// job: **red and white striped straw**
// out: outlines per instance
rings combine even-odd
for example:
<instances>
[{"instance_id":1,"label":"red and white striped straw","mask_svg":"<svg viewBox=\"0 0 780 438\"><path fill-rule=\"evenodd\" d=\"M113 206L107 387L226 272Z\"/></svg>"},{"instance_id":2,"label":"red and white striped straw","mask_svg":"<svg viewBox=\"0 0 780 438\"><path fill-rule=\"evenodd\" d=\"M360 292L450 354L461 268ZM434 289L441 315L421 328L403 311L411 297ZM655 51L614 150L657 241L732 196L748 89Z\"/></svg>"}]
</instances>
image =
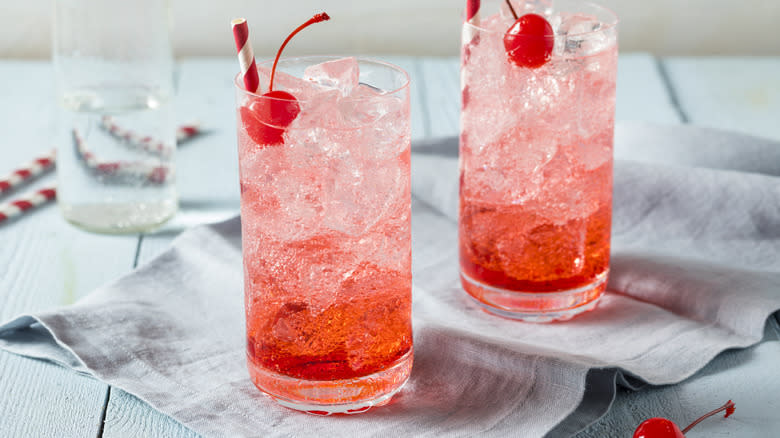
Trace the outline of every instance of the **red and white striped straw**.
<instances>
[{"instance_id":1,"label":"red and white striped straw","mask_svg":"<svg viewBox=\"0 0 780 438\"><path fill-rule=\"evenodd\" d=\"M108 116L102 116L100 127L117 139L122 141L128 145L142 150L151 153L165 157L170 157L175 149L173 146L156 140L149 136L143 136L135 132L123 128L115 123L112 117ZM189 139L200 133L198 123L192 123L179 126L176 131L176 142L180 143Z\"/></svg>"},{"instance_id":2,"label":"red and white striped straw","mask_svg":"<svg viewBox=\"0 0 780 438\"><path fill-rule=\"evenodd\" d=\"M52 169L55 163L56 151L52 150L38 157L17 169L8 175L0 179L0 195L9 191L13 188L34 177L48 170Z\"/></svg>"},{"instance_id":3,"label":"red and white striped straw","mask_svg":"<svg viewBox=\"0 0 780 438\"><path fill-rule=\"evenodd\" d=\"M83 138L77 130L73 129L73 140L77 155L88 169L103 182L135 182L144 180L150 183L159 184L165 183L172 175L171 169L167 166L163 165L151 165L140 162L108 162L100 161L87 147Z\"/></svg>"},{"instance_id":4,"label":"red and white striped straw","mask_svg":"<svg viewBox=\"0 0 780 438\"><path fill-rule=\"evenodd\" d=\"M465 21L471 26L464 26L463 37L462 44L469 44L477 33L477 29L473 26L479 26L480 22L479 12L480 6L480 0L467 0L465 15Z\"/></svg>"},{"instance_id":5,"label":"red and white striped straw","mask_svg":"<svg viewBox=\"0 0 780 438\"><path fill-rule=\"evenodd\" d=\"M0 223L18 216L24 213L50 201L56 198L56 189L53 187L49 187L28 193L17 199L7 203L0 205Z\"/></svg>"},{"instance_id":6,"label":"red and white striped straw","mask_svg":"<svg viewBox=\"0 0 780 438\"><path fill-rule=\"evenodd\" d=\"M462 38L462 45L464 48L464 62L468 55L471 44L478 40L479 35L477 27L480 23L479 11L480 7L480 0L467 0L465 15L465 21L463 25ZM466 100L466 89L470 81L468 69L461 67L461 81L462 101L465 106Z\"/></svg>"},{"instance_id":7,"label":"red and white striped straw","mask_svg":"<svg viewBox=\"0 0 780 438\"><path fill-rule=\"evenodd\" d=\"M472 20L476 20L475 24L479 24L479 19L478 15L480 7L480 0L467 0L466 13L466 20L472 23Z\"/></svg>"},{"instance_id":8,"label":"red and white striped straw","mask_svg":"<svg viewBox=\"0 0 780 438\"><path fill-rule=\"evenodd\" d=\"M249 39L249 31L247 23L244 18L238 18L231 21L231 25L238 54L238 59L240 64L242 77L246 90L253 93L257 92L259 88L259 79L255 59Z\"/></svg>"}]
</instances>

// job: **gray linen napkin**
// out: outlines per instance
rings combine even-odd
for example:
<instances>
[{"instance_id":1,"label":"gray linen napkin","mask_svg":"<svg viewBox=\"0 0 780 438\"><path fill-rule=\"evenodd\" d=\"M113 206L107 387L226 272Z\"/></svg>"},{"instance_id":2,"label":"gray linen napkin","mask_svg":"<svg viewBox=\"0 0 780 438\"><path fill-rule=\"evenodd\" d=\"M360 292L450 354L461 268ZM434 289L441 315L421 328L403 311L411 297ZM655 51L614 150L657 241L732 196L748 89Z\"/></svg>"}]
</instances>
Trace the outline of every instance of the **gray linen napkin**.
<instances>
[{"instance_id":1,"label":"gray linen napkin","mask_svg":"<svg viewBox=\"0 0 780 438\"><path fill-rule=\"evenodd\" d=\"M456 139L445 139L413 145L413 225L415 364L410 382L390 405L355 416L313 417L281 408L258 392L249 381L244 362L242 278L239 219L188 230L163 255L114 283L99 289L73 306L16 319L0 327L0 346L20 354L52 360L98 378L138 396L194 430L208 436L388 436L569 436L604 414L614 396L616 382L626 385L677 383L690 376L725 349L749 346L761 340L768 315L780 308L780 176L780 144L706 130L623 124L618 130L616 156L656 161L652 164L618 160L615 167L613 262L608 292L596 310L566 323L546 325L523 324L490 316L478 310L458 287L456 238L457 176ZM762 155L759 161L737 160L738 153L725 153L747 145ZM681 151L681 165L657 164Z\"/></svg>"}]
</instances>

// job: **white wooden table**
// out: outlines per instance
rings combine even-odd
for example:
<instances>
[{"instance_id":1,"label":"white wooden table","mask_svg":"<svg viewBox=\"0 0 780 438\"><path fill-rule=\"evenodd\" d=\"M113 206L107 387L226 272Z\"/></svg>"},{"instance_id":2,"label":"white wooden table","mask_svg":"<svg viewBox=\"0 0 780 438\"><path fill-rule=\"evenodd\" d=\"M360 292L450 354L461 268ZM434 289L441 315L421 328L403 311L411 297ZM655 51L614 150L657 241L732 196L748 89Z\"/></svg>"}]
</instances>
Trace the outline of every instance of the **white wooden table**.
<instances>
[{"instance_id":1,"label":"white wooden table","mask_svg":"<svg viewBox=\"0 0 780 438\"><path fill-rule=\"evenodd\" d=\"M103 283L111 281L156 256L184 227L227 217L238 212L238 186L233 93L231 80L238 69L234 58L187 59L178 63L178 120L200 119L211 132L182 146L177 160L182 211L174 221L156 234L105 236L86 233L66 224L53 204L13 222L0 226L0 322L19 314L70 304ZM620 57L616 119L691 124L729 129L780 140L780 58L680 58L658 59L646 54L627 54ZM44 362L22 358L0 351L0 437L189 437L198 435L121 390ZM55 127L51 65L47 62L0 60L0 175L49 148ZM458 61L453 58L383 57L405 68L412 76L413 138L457 134L459 106ZM655 388L632 394L621 391L611 413L578 437L630 436L635 426L649 416L666 415L683 420L694 418L705 401L715 405L721 399L702 391L684 389L702 379L735 378L719 372L668 388ZM746 358L725 355L742 371L768 369L780 362L780 347L760 345ZM52 174L26 188L32 188L53 182ZM698 399L695 411L687 408Z\"/></svg>"}]
</instances>

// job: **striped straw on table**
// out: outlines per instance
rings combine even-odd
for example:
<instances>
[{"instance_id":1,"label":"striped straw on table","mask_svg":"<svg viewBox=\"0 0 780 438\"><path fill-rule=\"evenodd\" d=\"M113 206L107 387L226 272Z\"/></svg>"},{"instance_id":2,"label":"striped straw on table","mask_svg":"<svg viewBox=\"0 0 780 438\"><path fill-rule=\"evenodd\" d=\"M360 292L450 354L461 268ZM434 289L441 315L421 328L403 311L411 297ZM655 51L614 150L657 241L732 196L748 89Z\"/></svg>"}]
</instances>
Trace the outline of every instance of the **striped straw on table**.
<instances>
[{"instance_id":1,"label":"striped straw on table","mask_svg":"<svg viewBox=\"0 0 780 438\"><path fill-rule=\"evenodd\" d=\"M56 191L55 187L49 187L31 192L24 195L19 198L4 204L0 204L0 223L18 216L27 211L33 209L50 201L56 198Z\"/></svg>"},{"instance_id":2,"label":"striped straw on table","mask_svg":"<svg viewBox=\"0 0 780 438\"><path fill-rule=\"evenodd\" d=\"M53 168L54 167L56 154L55 150L52 150L15 170L5 177L0 179L0 195L10 191L15 187Z\"/></svg>"},{"instance_id":3,"label":"striped straw on table","mask_svg":"<svg viewBox=\"0 0 780 438\"><path fill-rule=\"evenodd\" d=\"M246 90L253 93L258 92L259 84L259 79L255 59L249 39L249 31L247 23L244 18L238 18L231 21L232 29L241 70L241 74Z\"/></svg>"}]
</instances>

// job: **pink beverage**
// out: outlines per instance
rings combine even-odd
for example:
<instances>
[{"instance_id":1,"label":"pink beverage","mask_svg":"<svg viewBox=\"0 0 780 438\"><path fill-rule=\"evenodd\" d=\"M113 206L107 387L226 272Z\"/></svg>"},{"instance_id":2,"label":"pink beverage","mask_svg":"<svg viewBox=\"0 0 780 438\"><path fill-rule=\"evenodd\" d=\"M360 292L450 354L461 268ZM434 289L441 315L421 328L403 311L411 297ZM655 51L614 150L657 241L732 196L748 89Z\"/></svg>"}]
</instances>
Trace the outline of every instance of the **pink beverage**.
<instances>
[{"instance_id":1,"label":"pink beverage","mask_svg":"<svg viewBox=\"0 0 780 438\"><path fill-rule=\"evenodd\" d=\"M351 58L310 57L280 60L275 74L274 93L285 92L293 96L300 112L285 126L262 108L275 98L247 92L237 77L238 130L248 366L254 385L288 407L320 414L361 412L372 406L384 404L405 384L412 366L410 192L410 116L408 76L402 69L380 62ZM260 90L268 91L271 62L259 64Z\"/></svg>"},{"instance_id":2,"label":"pink beverage","mask_svg":"<svg viewBox=\"0 0 780 438\"><path fill-rule=\"evenodd\" d=\"M541 322L566 319L593 308L605 289L609 265L611 215L613 134L617 59L616 17L607 10L582 1L512 1L512 12L504 0L483 1L477 15L471 8L464 25L462 55L462 90L459 237L462 286L484 309L509 318Z\"/></svg>"}]
</instances>

